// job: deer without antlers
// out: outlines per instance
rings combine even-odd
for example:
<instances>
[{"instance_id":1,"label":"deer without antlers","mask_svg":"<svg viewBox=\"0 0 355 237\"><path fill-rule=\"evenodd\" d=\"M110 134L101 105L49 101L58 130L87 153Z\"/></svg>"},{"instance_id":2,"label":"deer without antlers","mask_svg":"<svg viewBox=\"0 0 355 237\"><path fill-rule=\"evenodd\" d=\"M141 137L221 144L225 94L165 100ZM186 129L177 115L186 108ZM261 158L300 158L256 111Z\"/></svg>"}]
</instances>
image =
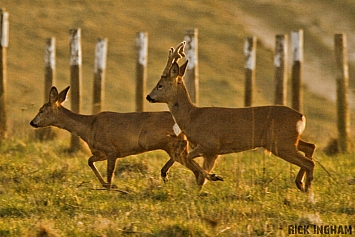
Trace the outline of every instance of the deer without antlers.
<instances>
[{"instance_id":1,"label":"deer without antlers","mask_svg":"<svg viewBox=\"0 0 355 237\"><path fill-rule=\"evenodd\" d=\"M38 127L55 126L66 130L81 137L88 145L93 155L88 159L88 163L103 187L110 189L117 186L112 185L112 181L117 159L128 156L159 149L163 150L169 154L170 159L164 166L161 171L161 176L165 182L168 177L168 172L171 166L177 161L192 170L194 167L185 161L187 153L187 142L182 134L178 135L174 134L173 129L174 122L169 112L140 112L126 113L104 112L94 115L83 115L75 113L62 106L62 104L65 100L69 87L59 93L55 87L52 87L49 94L49 102L44 104L35 117L30 123L32 127ZM94 162L107 160L107 182L105 182L102 176L95 166ZM194 170L197 182L201 187L205 181L204 176Z\"/></svg>"},{"instance_id":2,"label":"deer without antlers","mask_svg":"<svg viewBox=\"0 0 355 237\"><path fill-rule=\"evenodd\" d=\"M199 156L214 157L214 155L231 153L244 151L260 147L262 147L270 151L275 155L301 168L295 180L298 189L305 192L310 188L313 177L314 163L312 159L315 149L315 145L301 140L300 136L304 130L306 121L304 116L300 113L286 106L265 106L241 108L201 107L196 107L191 101L183 80L188 61L187 61L180 67L177 62L178 58L174 59L171 65L167 65L157 85L147 97L148 101L154 103L166 103L174 119L182 131L187 137L190 142L196 145L187 155L187 162L191 162L195 158ZM194 167L204 174L207 179L212 180L218 180L218 176L210 174L197 165L191 163ZM180 53L185 44L184 42L178 45ZM307 176L305 184L303 180Z\"/></svg>"}]
</instances>

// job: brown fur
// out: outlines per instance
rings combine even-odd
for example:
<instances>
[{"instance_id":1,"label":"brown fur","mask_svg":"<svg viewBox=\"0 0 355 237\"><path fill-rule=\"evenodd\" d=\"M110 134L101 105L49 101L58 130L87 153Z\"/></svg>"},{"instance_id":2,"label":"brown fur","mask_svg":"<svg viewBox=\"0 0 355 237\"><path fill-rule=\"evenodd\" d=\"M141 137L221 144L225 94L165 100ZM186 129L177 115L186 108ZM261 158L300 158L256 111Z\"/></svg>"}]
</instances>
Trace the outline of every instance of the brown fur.
<instances>
[{"instance_id":1,"label":"brown fur","mask_svg":"<svg viewBox=\"0 0 355 237\"><path fill-rule=\"evenodd\" d=\"M140 112L126 113L104 112L94 115L85 115L77 114L63 107L62 104L66 97L69 87L58 94L57 88L53 87L50 92L49 98L49 102L43 105L39 112L30 124L34 127L38 127L55 126L66 130L81 137L88 145L93 155L88 159L88 164L96 175L103 187L110 189L117 158L119 158L159 149L163 150L169 154L170 159L164 166L161 171L162 178L166 181L168 172L171 166L177 161L191 169L190 163L186 162L187 146L187 142L182 134L176 136L173 131L174 122L169 112ZM95 166L94 162L107 160L107 182L105 182L102 176ZM194 173L196 177L198 184L202 186L205 178L196 171Z\"/></svg>"},{"instance_id":2,"label":"brown fur","mask_svg":"<svg viewBox=\"0 0 355 237\"><path fill-rule=\"evenodd\" d=\"M285 106L265 106L242 108L198 107L192 104L183 80L188 61L180 67L175 60L170 67L168 75L164 74L161 78L157 85L147 97L150 102L168 103L167 104L172 115L182 131L187 137L190 142L197 145L188 155L186 160L190 161L198 156L213 157L217 155L243 151L253 149L257 147L262 147L270 151L277 156L301 168L296 178L296 185L300 190L305 191L310 188L313 177L314 163L312 159L315 149L315 145L301 140L300 136L305 124L305 117L297 111ZM194 165L195 169L204 172L206 178L210 180L219 180L218 176L205 172L198 166ZM307 173L307 180L305 186L303 183L303 178ZM179 51L186 44L179 44ZM299 151L305 152L304 156Z\"/></svg>"}]
</instances>

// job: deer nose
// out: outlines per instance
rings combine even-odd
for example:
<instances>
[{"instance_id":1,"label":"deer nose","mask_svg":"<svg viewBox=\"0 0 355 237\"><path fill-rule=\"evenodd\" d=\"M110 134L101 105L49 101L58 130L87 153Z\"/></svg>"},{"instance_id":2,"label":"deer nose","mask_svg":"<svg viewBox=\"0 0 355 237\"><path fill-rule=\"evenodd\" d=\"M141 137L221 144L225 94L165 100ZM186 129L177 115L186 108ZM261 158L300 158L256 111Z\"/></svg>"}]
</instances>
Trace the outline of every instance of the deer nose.
<instances>
[{"instance_id":1,"label":"deer nose","mask_svg":"<svg viewBox=\"0 0 355 237\"><path fill-rule=\"evenodd\" d=\"M151 103L155 103L156 101L149 96L151 95L147 95L146 99Z\"/></svg>"},{"instance_id":2,"label":"deer nose","mask_svg":"<svg viewBox=\"0 0 355 237\"><path fill-rule=\"evenodd\" d=\"M31 120L30 125L33 127L38 128L38 126L32 121Z\"/></svg>"}]
</instances>

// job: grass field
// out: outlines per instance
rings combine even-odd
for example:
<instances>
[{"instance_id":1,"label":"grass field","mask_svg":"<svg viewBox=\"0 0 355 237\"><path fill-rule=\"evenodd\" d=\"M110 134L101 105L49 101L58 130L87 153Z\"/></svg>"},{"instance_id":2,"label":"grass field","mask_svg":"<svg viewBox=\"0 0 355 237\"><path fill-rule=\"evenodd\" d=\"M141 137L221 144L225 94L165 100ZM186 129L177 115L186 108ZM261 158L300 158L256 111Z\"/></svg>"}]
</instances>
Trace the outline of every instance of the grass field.
<instances>
[{"instance_id":1,"label":"grass field","mask_svg":"<svg viewBox=\"0 0 355 237\"><path fill-rule=\"evenodd\" d=\"M165 185L160 178L160 169L169 157L164 152L153 152L118 160L118 165L114 182L124 192L97 190L101 188L92 171L87 165L88 152L83 151L71 156L66 151L68 144L55 142L41 143L13 140L1 144L0 151L0 236L192 236L288 236L288 225L333 225L352 226L354 235L355 221L355 177L353 171L355 160L353 154L330 157L318 152L316 158L324 165L331 176L317 164L312 194L304 194L297 190L294 181L298 168L276 157L253 151L220 157L214 172L224 177L225 182L209 183L199 193L191 172L180 165L175 164L170 172L170 181ZM97 165L101 171L105 174L106 162Z\"/></svg>"},{"instance_id":2,"label":"grass field","mask_svg":"<svg viewBox=\"0 0 355 237\"><path fill-rule=\"evenodd\" d=\"M284 0L242 1L227 0L169 1L61 0L2 0L1 5L10 13L10 41L7 49L8 75L6 99L8 113L9 139L0 142L0 236L68 236L288 236L288 225L351 226L355 233L355 152L328 157L323 151L330 140L336 137L335 75L333 63L333 36L337 33L348 33L350 84L350 103L353 107L355 34L354 3L348 0L330 1L292 1ZM134 111L135 69L135 36L138 31L147 31L149 35L148 75L147 92L155 85L166 62L167 50L181 41L187 29L199 28L200 106L243 107L244 79L244 39L251 34L258 37L255 105L264 105L273 103L274 81L273 50L275 34L289 34L291 30L304 29L305 40L304 91L304 113L307 118L307 126L303 137L318 146L315 157L325 168L317 163L312 193L306 194L299 192L293 182L298 168L276 157L266 155L261 150L221 156L214 172L224 177L224 182L208 183L200 193L197 189L192 173L181 165L175 164L170 173L170 181L165 185L160 178L160 169L169 158L164 152L152 152L119 160L114 183L124 192L99 190L100 185L87 163L90 153L86 150L73 154L68 153L69 134L60 130L57 140L41 143L33 140L34 132L29 123L39 109L48 93L43 92L44 64L43 56L46 37L55 37L57 45L56 85L60 91L69 85L69 28L82 28L83 66L82 114L91 114L94 53L97 37L107 37L109 41L104 109L121 112ZM147 110L166 110L166 106L152 105L147 103ZM105 174L106 161L97 166ZM351 125L355 122L352 108Z\"/></svg>"}]
</instances>

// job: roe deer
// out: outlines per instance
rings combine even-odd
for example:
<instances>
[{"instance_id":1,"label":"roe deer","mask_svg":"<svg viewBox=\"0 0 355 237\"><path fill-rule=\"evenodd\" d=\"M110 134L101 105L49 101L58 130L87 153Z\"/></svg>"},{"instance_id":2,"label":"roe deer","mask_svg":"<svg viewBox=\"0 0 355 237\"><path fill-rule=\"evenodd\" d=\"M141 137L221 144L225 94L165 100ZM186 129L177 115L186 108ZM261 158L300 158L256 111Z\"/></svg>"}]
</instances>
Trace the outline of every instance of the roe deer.
<instances>
[{"instance_id":1,"label":"roe deer","mask_svg":"<svg viewBox=\"0 0 355 237\"><path fill-rule=\"evenodd\" d=\"M214 155L231 153L244 151L260 147L262 147L270 151L275 155L301 168L296 178L296 184L299 190L306 192L310 188L313 177L314 163L312 159L315 149L315 145L301 140L300 136L304 130L306 121L305 117L300 113L286 106L265 106L241 108L196 107L191 101L183 80L187 65L187 60L180 68L177 62L184 55L183 51L186 42L181 42L176 49L171 48L169 52L169 58L168 63L157 85L147 97L147 100L153 103L166 103L175 121L181 130L186 136L189 141L197 146L187 154L187 162L199 156L209 157ZM198 166L194 165L195 169L199 169L205 176L208 180L219 180L218 176L204 171ZM304 185L303 181L305 174L307 177ZM305 152L304 156L300 151Z\"/></svg>"},{"instance_id":2,"label":"roe deer","mask_svg":"<svg viewBox=\"0 0 355 237\"><path fill-rule=\"evenodd\" d=\"M110 189L117 186L112 185L112 181L117 159L124 157L149 151L161 149L169 154L170 159L164 166L161 171L161 175L164 181L166 181L168 172L171 166L177 161L192 170L190 164L186 162L187 148L187 142L183 134L178 135L174 134L173 128L174 122L169 112L140 112L126 113L104 112L94 115L83 115L74 113L61 105L65 101L69 86L58 94L57 88L52 87L49 94L49 102L44 104L36 116L30 123L31 126L36 127L54 126L68 131L81 137L88 145L93 155L88 159L88 163L103 187ZM107 160L107 182L105 182L102 176L95 166L94 162ZM198 184L202 186L205 181L204 177L199 171L193 170Z\"/></svg>"}]
</instances>

